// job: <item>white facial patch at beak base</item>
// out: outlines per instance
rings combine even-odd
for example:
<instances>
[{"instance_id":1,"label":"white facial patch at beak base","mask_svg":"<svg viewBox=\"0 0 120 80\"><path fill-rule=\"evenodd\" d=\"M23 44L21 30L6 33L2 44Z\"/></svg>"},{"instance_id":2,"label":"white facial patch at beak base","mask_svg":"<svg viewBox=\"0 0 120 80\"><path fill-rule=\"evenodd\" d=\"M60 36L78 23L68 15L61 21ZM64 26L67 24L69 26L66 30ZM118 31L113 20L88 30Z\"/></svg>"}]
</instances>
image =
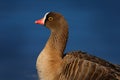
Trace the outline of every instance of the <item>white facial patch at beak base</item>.
<instances>
[{"instance_id":1,"label":"white facial patch at beak base","mask_svg":"<svg viewBox=\"0 0 120 80\"><path fill-rule=\"evenodd\" d=\"M45 23L46 16L50 13L48 12L47 12L42 19L36 20L35 23L38 24L44 25Z\"/></svg>"},{"instance_id":2,"label":"white facial patch at beak base","mask_svg":"<svg viewBox=\"0 0 120 80\"><path fill-rule=\"evenodd\" d=\"M44 15L43 19L43 23L45 23L45 20L47 16L50 12L48 12Z\"/></svg>"}]
</instances>

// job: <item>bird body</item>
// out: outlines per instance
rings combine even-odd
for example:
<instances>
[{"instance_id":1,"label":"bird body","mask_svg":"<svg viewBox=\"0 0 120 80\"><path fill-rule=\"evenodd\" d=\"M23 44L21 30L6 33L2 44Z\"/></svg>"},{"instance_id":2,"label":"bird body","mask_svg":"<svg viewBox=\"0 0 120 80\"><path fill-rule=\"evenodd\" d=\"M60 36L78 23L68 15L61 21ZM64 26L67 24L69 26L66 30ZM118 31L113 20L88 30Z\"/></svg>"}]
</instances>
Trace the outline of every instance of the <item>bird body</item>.
<instances>
[{"instance_id":1,"label":"bird body","mask_svg":"<svg viewBox=\"0 0 120 80\"><path fill-rule=\"evenodd\" d=\"M44 18L36 21L35 23L45 25L49 30L50 28L51 33L49 38L44 48L41 52L37 59L36 65L38 74L40 80L120 80L120 67L119 65L115 65L106 61L102 59L88 54L81 51L67 52L69 53L64 54L64 51L66 47L66 45L68 38L68 25L65 19L61 14L54 12L50 12L46 14L45 14Z\"/></svg>"}]
</instances>

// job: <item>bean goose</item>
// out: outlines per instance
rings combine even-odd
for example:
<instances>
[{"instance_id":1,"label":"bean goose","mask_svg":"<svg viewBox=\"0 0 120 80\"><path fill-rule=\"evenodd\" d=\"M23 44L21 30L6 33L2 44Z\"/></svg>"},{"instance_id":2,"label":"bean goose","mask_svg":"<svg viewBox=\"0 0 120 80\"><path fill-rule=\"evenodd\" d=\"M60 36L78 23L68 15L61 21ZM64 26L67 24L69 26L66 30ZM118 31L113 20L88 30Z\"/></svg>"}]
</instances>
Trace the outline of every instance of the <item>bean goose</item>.
<instances>
[{"instance_id":1,"label":"bean goose","mask_svg":"<svg viewBox=\"0 0 120 80\"><path fill-rule=\"evenodd\" d=\"M44 48L41 52L37 59L36 65L38 74L40 80L120 80L120 66L118 65L113 64L109 62L95 56L87 54L87 53L81 51L77 51L69 52L65 54L64 55L64 50L65 50L68 37L68 25L65 19L61 14L54 12L49 12L45 14L44 18L40 19L35 21L36 24L40 24L46 26L51 32L50 36Z\"/></svg>"}]
</instances>

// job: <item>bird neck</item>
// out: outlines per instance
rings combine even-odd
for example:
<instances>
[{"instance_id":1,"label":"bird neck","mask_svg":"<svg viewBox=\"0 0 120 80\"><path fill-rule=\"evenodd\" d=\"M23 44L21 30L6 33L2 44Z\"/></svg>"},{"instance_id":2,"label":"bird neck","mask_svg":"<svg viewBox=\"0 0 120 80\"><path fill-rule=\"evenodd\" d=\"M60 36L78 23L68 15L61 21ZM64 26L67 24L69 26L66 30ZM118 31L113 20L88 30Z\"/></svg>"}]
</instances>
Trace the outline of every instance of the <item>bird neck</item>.
<instances>
[{"instance_id":1,"label":"bird neck","mask_svg":"<svg viewBox=\"0 0 120 80\"><path fill-rule=\"evenodd\" d=\"M51 31L51 34L48 40L44 49L49 49L49 54L52 55L58 56L62 57L63 55L64 50L65 50L68 37L68 27L64 27L64 29L62 30L55 31Z\"/></svg>"}]
</instances>

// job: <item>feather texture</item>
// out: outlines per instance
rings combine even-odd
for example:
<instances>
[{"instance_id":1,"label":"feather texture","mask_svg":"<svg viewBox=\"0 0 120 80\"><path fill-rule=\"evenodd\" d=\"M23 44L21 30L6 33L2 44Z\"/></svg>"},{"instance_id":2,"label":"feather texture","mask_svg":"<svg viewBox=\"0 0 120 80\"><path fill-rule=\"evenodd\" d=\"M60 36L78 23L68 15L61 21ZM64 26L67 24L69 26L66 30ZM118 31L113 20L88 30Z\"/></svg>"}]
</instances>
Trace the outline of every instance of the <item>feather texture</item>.
<instances>
[{"instance_id":1,"label":"feather texture","mask_svg":"<svg viewBox=\"0 0 120 80\"><path fill-rule=\"evenodd\" d=\"M120 67L119 67L108 62L104 60L94 56L86 54L86 53L79 51L74 51L76 52L71 52L66 54L65 56L64 54L63 61L64 66L59 80L120 80L116 77L120 76L120 71L119 73L120 68Z\"/></svg>"}]
</instances>

